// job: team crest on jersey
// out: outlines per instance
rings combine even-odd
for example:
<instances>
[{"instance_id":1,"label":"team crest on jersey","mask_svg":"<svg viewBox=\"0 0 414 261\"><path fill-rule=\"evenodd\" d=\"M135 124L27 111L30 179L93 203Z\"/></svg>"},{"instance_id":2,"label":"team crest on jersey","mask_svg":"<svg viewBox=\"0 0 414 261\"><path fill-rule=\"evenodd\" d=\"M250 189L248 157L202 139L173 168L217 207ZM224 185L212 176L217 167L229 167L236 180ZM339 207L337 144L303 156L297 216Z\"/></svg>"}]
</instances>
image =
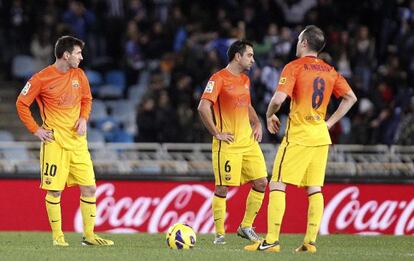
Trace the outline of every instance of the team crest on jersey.
<instances>
[{"instance_id":1,"label":"team crest on jersey","mask_svg":"<svg viewBox=\"0 0 414 261\"><path fill-rule=\"evenodd\" d=\"M45 182L48 186L49 185L52 183L51 179L47 178L46 178Z\"/></svg>"},{"instance_id":2,"label":"team crest on jersey","mask_svg":"<svg viewBox=\"0 0 414 261\"><path fill-rule=\"evenodd\" d=\"M279 84L285 84L286 82L286 77L281 77L279 81Z\"/></svg>"},{"instance_id":3,"label":"team crest on jersey","mask_svg":"<svg viewBox=\"0 0 414 261\"><path fill-rule=\"evenodd\" d=\"M208 82L205 89L205 93L212 93L214 88L215 82L213 81L208 81Z\"/></svg>"},{"instance_id":4,"label":"team crest on jersey","mask_svg":"<svg viewBox=\"0 0 414 261\"><path fill-rule=\"evenodd\" d=\"M76 78L75 80L72 80L72 87L75 88L79 88L80 84L79 86L79 82Z\"/></svg>"},{"instance_id":5,"label":"team crest on jersey","mask_svg":"<svg viewBox=\"0 0 414 261\"><path fill-rule=\"evenodd\" d=\"M27 93L28 93L31 86L31 83L29 82L28 81L22 90L21 93L23 95L27 95Z\"/></svg>"}]
</instances>

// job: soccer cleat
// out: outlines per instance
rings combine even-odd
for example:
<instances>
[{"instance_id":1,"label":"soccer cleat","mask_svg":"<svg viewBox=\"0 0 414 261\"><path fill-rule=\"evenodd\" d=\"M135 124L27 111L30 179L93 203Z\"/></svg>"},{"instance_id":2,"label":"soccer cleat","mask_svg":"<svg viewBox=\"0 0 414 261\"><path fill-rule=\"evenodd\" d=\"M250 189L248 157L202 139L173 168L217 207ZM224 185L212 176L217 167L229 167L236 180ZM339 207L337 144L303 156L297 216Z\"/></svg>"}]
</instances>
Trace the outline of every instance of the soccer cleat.
<instances>
[{"instance_id":1,"label":"soccer cleat","mask_svg":"<svg viewBox=\"0 0 414 261\"><path fill-rule=\"evenodd\" d=\"M301 246L296 249L295 248L295 252L302 252L315 253L316 251L316 246L314 242L309 242L311 243L305 243Z\"/></svg>"},{"instance_id":2,"label":"soccer cleat","mask_svg":"<svg viewBox=\"0 0 414 261\"><path fill-rule=\"evenodd\" d=\"M114 245L114 242L112 240L104 239L95 234L93 237L94 238L89 238L83 237L83 239L81 243L81 245L85 246L89 245L104 246L109 246Z\"/></svg>"},{"instance_id":3,"label":"soccer cleat","mask_svg":"<svg viewBox=\"0 0 414 261\"><path fill-rule=\"evenodd\" d=\"M221 245L226 244L224 235L216 234L213 243L217 245Z\"/></svg>"},{"instance_id":4,"label":"soccer cleat","mask_svg":"<svg viewBox=\"0 0 414 261\"><path fill-rule=\"evenodd\" d=\"M240 225L239 228L237 230L237 235L241 237L249 240L256 243L260 243L262 240L262 238L258 236L252 227L248 227L242 228Z\"/></svg>"},{"instance_id":5,"label":"soccer cleat","mask_svg":"<svg viewBox=\"0 0 414 261\"><path fill-rule=\"evenodd\" d=\"M53 246L60 246L65 247L70 245L65 241L65 240L63 235L62 235L58 237L53 240Z\"/></svg>"},{"instance_id":6,"label":"soccer cleat","mask_svg":"<svg viewBox=\"0 0 414 261\"><path fill-rule=\"evenodd\" d=\"M271 244L266 243L266 242L264 239L263 241L254 243L255 244L245 246L244 249L244 250L249 251L256 251L273 252L280 252L280 245L279 241L277 241Z\"/></svg>"}]
</instances>

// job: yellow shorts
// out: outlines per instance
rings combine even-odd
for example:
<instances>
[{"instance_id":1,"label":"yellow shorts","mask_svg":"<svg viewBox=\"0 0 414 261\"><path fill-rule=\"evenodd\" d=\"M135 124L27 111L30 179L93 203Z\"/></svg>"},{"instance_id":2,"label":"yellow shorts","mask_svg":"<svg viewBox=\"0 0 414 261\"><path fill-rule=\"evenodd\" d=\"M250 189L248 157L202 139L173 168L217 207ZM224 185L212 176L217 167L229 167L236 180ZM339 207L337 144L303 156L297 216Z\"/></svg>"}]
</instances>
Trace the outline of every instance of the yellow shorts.
<instances>
[{"instance_id":1,"label":"yellow shorts","mask_svg":"<svg viewBox=\"0 0 414 261\"><path fill-rule=\"evenodd\" d=\"M282 182L299 186L323 186L327 161L328 157L329 145L315 146L305 146L289 143L283 141L278 150L274 163L272 175L272 181L282 181Z\"/></svg>"},{"instance_id":2,"label":"yellow shorts","mask_svg":"<svg viewBox=\"0 0 414 261\"><path fill-rule=\"evenodd\" d=\"M92 161L88 150L76 150L72 151L63 149L57 142L42 143L40 153L41 184L40 187L45 190L63 191L66 183L68 187L76 185L91 186L95 185L95 178Z\"/></svg>"},{"instance_id":3,"label":"yellow shorts","mask_svg":"<svg viewBox=\"0 0 414 261\"><path fill-rule=\"evenodd\" d=\"M267 177L267 173L266 166L263 154L259 145L256 143L249 151L242 153L216 152L212 152L212 160L215 178L215 184L223 186L239 186L247 182L261 178Z\"/></svg>"}]
</instances>

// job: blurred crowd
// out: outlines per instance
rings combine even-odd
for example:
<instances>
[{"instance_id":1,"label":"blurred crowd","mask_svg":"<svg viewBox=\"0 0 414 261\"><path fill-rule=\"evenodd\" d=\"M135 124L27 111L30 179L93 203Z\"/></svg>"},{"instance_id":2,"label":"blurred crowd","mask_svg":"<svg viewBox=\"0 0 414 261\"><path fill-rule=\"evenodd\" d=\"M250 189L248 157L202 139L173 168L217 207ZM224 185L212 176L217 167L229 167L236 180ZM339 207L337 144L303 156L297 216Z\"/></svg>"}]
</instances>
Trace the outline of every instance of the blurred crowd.
<instances>
[{"instance_id":1,"label":"blurred crowd","mask_svg":"<svg viewBox=\"0 0 414 261\"><path fill-rule=\"evenodd\" d=\"M347 116L331 129L333 143L369 144L391 144L414 145L414 1L368 0L364 1L302 0L213 0L206 1L182 0L89 0L82 1L45 0L12 0L0 2L0 65L3 79L11 79L10 65L13 57L19 54L29 54L34 57L39 70L53 62L53 43L60 35L71 34L86 41L83 67L102 72L113 69L122 69L126 76L127 87L140 83L146 89L136 108L136 125L135 142L208 142L212 139L200 122L196 109L200 96L209 77L227 64L226 50L235 39L246 38L254 43L256 64L249 74L251 81L252 102L263 121L268 103L273 93L283 66L294 58L297 36L306 24L314 24L322 28L327 35L327 46L320 56L345 76L360 100ZM286 122L288 106L284 106L280 114L282 122ZM283 133L276 137L265 135L265 142L279 141ZM331 113L340 102L334 99L329 106Z\"/></svg>"}]
</instances>

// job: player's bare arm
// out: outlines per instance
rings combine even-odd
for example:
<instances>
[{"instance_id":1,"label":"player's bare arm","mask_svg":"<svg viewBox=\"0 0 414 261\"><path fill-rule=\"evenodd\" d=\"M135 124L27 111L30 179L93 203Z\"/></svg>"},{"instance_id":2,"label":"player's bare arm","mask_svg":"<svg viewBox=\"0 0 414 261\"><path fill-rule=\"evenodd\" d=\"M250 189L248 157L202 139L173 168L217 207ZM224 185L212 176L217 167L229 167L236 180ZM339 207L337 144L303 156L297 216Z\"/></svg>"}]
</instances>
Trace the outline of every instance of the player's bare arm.
<instances>
[{"instance_id":1,"label":"player's bare arm","mask_svg":"<svg viewBox=\"0 0 414 261\"><path fill-rule=\"evenodd\" d=\"M357 97L356 96L352 90L351 90L343 96L341 97L343 98L340 104L336 110L326 122L328 129L329 129L345 115L355 103L357 101Z\"/></svg>"},{"instance_id":2,"label":"player's bare arm","mask_svg":"<svg viewBox=\"0 0 414 261\"><path fill-rule=\"evenodd\" d=\"M215 137L219 140L224 141L228 143L230 143L234 141L234 135L230 133L223 133L218 130L215 125L213 119L212 109L212 105L213 105L211 101L205 99L201 99L198 107L198 111L204 125L208 130L211 135Z\"/></svg>"},{"instance_id":3,"label":"player's bare arm","mask_svg":"<svg viewBox=\"0 0 414 261\"><path fill-rule=\"evenodd\" d=\"M287 98L287 94L283 92L276 91L271 100L268 107L266 114L267 123L267 127L268 131L272 134L276 134L279 131L281 123L277 116L275 115L279 110L281 106L286 99Z\"/></svg>"},{"instance_id":4,"label":"player's bare arm","mask_svg":"<svg viewBox=\"0 0 414 261\"><path fill-rule=\"evenodd\" d=\"M87 120L85 118L81 117L76 121L76 122L74 127L76 131L79 136L82 136L86 134L87 126Z\"/></svg>"},{"instance_id":5,"label":"player's bare arm","mask_svg":"<svg viewBox=\"0 0 414 261\"><path fill-rule=\"evenodd\" d=\"M248 111L249 113L249 119L252 126L253 132L252 130L252 135L256 141L261 142L263 134L261 122L260 121L255 110L252 105L249 105Z\"/></svg>"},{"instance_id":6,"label":"player's bare arm","mask_svg":"<svg viewBox=\"0 0 414 261\"><path fill-rule=\"evenodd\" d=\"M18 98L16 103L16 107L18 114L20 118L30 131L43 142L50 142L54 140L53 132L50 130L44 129L43 127L39 127L36 122L32 116L30 109L30 105L28 105L19 98Z\"/></svg>"}]
</instances>

